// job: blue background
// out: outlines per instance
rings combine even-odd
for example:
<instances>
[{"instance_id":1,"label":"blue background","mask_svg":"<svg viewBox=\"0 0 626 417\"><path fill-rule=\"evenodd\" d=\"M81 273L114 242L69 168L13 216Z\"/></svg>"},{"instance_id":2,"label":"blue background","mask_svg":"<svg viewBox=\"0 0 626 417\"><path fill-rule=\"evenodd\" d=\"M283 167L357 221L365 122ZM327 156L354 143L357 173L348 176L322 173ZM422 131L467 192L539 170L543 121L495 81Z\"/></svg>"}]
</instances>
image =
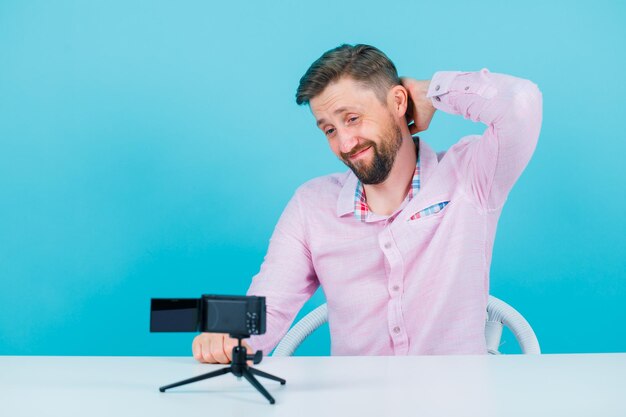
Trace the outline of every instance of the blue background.
<instances>
[{"instance_id":1,"label":"blue background","mask_svg":"<svg viewBox=\"0 0 626 417\"><path fill-rule=\"evenodd\" d=\"M529 78L539 85L544 95L544 124L535 156L512 192L500 220L492 264L491 293L513 304L532 323L545 353L626 351L626 282L624 155L626 147L623 135L626 59L626 8L618 2L398 1L386 6L377 1L255 2L240 3L192 1L0 1L0 354L83 355L188 355L193 334L149 334L148 329L150 297L196 297L203 293L244 293L262 261L274 224L296 187L310 178L346 169L331 153L307 108L295 106L294 93L301 75L322 52L343 43L371 43L387 53L402 74L427 79L437 70L489 70ZM446 149L464 135L482 132L483 126L438 111L431 128L421 136L437 150ZM308 340L298 354L329 354L327 328ZM319 291L303 309L307 312L324 301ZM514 352L514 342L502 348Z\"/></svg>"}]
</instances>

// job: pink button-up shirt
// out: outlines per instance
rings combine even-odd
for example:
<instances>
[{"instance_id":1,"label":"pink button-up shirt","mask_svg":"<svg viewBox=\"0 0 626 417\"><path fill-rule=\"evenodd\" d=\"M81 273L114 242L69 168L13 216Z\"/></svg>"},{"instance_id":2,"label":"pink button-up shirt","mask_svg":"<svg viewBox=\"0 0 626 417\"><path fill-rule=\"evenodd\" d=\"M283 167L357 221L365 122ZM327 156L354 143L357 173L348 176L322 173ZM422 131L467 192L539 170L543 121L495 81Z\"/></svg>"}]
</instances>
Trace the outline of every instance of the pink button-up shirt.
<instances>
[{"instance_id":1,"label":"pink button-up shirt","mask_svg":"<svg viewBox=\"0 0 626 417\"><path fill-rule=\"evenodd\" d=\"M527 164L535 148L541 126L542 100L538 87L529 81L484 70L477 72L439 72L434 75L427 95L437 109L484 123L487 127L483 135L465 136L446 152L438 155L423 141L419 141L421 187L413 199L408 198L392 216L369 215L362 221L355 217L355 192L358 180L351 171L316 178L299 187L283 212L272 236L267 254L259 272L253 279L248 294L265 296L267 307L267 332L249 339L251 347L269 353L286 333L299 309L321 284L327 301L332 355L486 354L484 334L491 258L497 223L507 195ZM422 210L449 201L441 210Z\"/></svg>"}]
</instances>

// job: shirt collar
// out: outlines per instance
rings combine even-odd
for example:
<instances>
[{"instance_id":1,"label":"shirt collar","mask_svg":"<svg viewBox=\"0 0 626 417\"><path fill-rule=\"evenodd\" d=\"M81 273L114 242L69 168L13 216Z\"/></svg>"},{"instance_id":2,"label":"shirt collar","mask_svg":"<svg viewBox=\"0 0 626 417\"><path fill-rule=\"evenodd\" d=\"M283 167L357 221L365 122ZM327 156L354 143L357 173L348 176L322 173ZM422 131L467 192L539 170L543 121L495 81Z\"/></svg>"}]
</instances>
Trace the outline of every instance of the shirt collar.
<instances>
[{"instance_id":1,"label":"shirt collar","mask_svg":"<svg viewBox=\"0 0 626 417\"><path fill-rule=\"evenodd\" d=\"M337 213L338 218L350 214L355 216L360 220L367 218L367 211L364 215L359 211L367 210L367 206L362 184L350 169L348 172L338 197L336 214ZM418 158L415 171L409 192L409 199L414 197L420 189L423 188L425 180L429 178L438 162L437 155L422 139L415 138L418 149Z\"/></svg>"}]
</instances>

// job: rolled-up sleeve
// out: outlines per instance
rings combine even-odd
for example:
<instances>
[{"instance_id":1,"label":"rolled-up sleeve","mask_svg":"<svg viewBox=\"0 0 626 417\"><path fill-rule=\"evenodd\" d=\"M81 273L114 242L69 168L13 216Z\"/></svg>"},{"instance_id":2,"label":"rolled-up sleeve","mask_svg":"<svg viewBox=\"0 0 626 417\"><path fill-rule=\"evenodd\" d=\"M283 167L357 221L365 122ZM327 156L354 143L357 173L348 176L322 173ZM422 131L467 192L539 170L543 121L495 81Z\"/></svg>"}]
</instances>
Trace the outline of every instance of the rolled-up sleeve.
<instances>
[{"instance_id":1,"label":"rolled-up sleeve","mask_svg":"<svg viewBox=\"0 0 626 417\"><path fill-rule=\"evenodd\" d=\"M484 123L487 127L480 138L473 137L463 138L460 144L464 149L456 155L461 155L463 161L458 161L460 180L469 194L473 196L481 207L487 210L499 209L504 203L511 189L528 163L536 147L542 120L542 95L535 84L527 80L503 74L491 73L486 68L478 72L459 72L445 71L436 73L432 78L427 96L431 99L434 107L445 112L462 116L467 119Z\"/></svg>"},{"instance_id":2,"label":"rolled-up sleeve","mask_svg":"<svg viewBox=\"0 0 626 417\"><path fill-rule=\"evenodd\" d=\"M251 336L250 345L254 350L262 350L266 355L275 347L288 330L296 315L303 305L313 294L319 286L317 278L312 264L310 251L307 242L307 234L301 210L299 194L297 190L280 217L271 238L268 250L259 272L253 279L247 295L265 296L266 300L267 317L265 335Z\"/></svg>"}]
</instances>

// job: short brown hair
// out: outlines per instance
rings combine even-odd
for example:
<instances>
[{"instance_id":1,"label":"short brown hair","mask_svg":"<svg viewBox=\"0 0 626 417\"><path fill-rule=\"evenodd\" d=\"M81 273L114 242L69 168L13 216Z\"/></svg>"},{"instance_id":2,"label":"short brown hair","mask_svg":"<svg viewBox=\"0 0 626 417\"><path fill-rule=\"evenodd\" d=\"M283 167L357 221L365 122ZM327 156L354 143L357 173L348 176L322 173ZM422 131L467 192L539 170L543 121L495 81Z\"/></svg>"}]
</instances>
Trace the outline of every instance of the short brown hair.
<instances>
[{"instance_id":1,"label":"short brown hair","mask_svg":"<svg viewBox=\"0 0 626 417\"><path fill-rule=\"evenodd\" d=\"M373 46L362 44L352 45L344 44L326 52L312 64L301 79L296 94L296 101L298 105L309 104L310 100L321 93L331 83L345 76L349 77L372 89L381 101L385 102L387 94L390 88L401 83L396 68L392 61L381 51Z\"/></svg>"}]
</instances>

